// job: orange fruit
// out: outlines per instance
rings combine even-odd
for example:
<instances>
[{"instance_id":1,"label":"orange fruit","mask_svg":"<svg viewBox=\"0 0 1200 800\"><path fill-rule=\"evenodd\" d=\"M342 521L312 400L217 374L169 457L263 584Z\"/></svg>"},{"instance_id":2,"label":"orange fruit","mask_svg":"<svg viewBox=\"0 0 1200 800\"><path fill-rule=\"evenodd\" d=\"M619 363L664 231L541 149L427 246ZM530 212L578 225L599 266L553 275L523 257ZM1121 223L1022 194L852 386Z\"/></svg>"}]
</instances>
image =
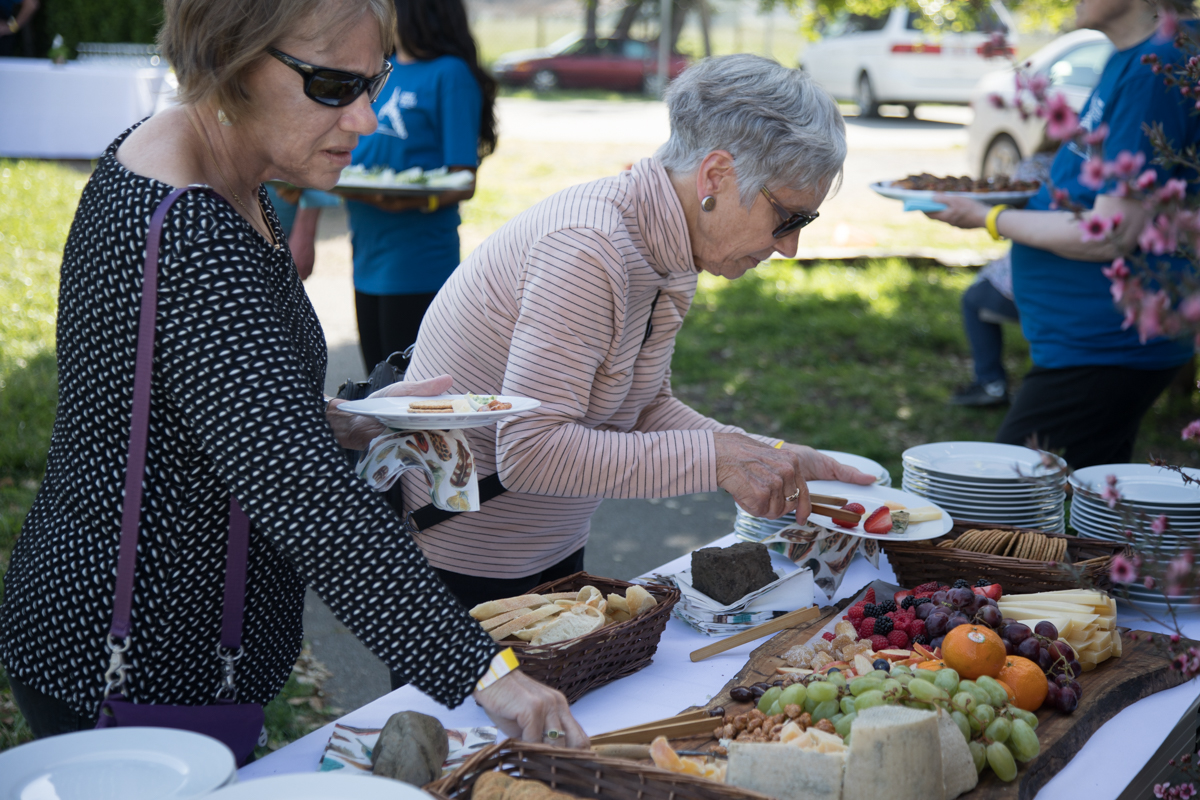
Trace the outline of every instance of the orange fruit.
<instances>
[{"instance_id":1,"label":"orange fruit","mask_svg":"<svg viewBox=\"0 0 1200 800\"><path fill-rule=\"evenodd\" d=\"M1007 683L1000 679L996 680L1004 689L1008 697L1008 702L1016 704L1016 694L1012 688ZM1001 674L1003 674L1003 670L1002 668Z\"/></svg>"},{"instance_id":2,"label":"orange fruit","mask_svg":"<svg viewBox=\"0 0 1200 800\"><path fill-rule=\"evenodd\" d=\"M937 671L946 668L946 664L940 660L928 660L917 665L917 668L923 670L928 670Z\"/></svg>"},{"instance_id":3,"label":"orange fruit","mask_svg":"<svg viewBox=\"0 0 1200 800\"><path fill-rule=\"evenodd\" d=\"M1016 696L1012 703L1023 710L1032 712L1041 707L1048 693L1048 680L1038 664L1028 659L1018 656L1008 656L997 678Z\"/></svg>"},{"instance_id":4,"label":"orange fruit","mask_svg":"<svg viewBox=\"0 0 1200 800\"><path fill-rule=\"evenodd\" d=\"M1004 666L1007 655L1006 647L998 634L985 626L970 624L957 626L946 634L941 645L943 660L946 665L956 670L961 677L973 680L985 675L996 678Z\"/></svg>"}]
</instances>

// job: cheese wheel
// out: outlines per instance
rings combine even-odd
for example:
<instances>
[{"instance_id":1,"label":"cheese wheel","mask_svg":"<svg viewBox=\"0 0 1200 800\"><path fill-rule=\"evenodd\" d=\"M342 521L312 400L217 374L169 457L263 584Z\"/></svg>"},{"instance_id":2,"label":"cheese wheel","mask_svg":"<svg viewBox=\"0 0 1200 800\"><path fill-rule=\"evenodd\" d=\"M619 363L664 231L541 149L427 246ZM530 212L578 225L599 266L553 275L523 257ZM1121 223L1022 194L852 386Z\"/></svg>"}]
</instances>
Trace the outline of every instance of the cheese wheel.
<instances>
[{"instance_id":1,"label":"cheese wheel","mask_svg":"<svg viewBox=\"0 0 1200 800\"><path fill-rule=\"evenodd\" d=\"M884 797L907 798L942 798L945 792L939 729L936 713L902 706L881 705L866 709L858 714L852 725L851 742L846 760L843 800L877 800Z\"/></svg>"},{"instance_id":2,"label":"cheese wheel","mask_svg":"<svg viewBox=\"0 0 1200 800\"><path fill-rule=\"evenodd\" d=\"M752 743L730 742L726 784L759 792L772 797L790 800L842 800L843 771L845 763L845 753L822 753L802 749L796 746L776 743ZM875 800L889 795L879 795Z\"/></svg>"}]
</instances>

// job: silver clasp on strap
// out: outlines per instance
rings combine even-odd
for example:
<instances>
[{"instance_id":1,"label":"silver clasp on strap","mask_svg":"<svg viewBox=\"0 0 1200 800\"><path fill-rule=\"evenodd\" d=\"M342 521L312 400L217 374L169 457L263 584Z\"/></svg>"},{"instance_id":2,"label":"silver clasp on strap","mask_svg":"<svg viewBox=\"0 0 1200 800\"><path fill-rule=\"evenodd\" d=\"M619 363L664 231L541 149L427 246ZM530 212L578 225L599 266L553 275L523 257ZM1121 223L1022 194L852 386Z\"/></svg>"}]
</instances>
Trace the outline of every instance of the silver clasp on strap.
<instances>
[{"instance_id":1,"label":"silver clasp on strap","mask_svg":"<svg viewBox=\"0 0 1200 800\"><path fill-rule=\"evenodd\" d=\"M219 700L225 699L233 701L237 699L236 676L235 663L244 656L244 648L240 646L236 651L231 651L218 643L216 650L218 656L222 662L223 677L221 685L214 696Z\"/></svg>"},{"instance_id":2,"label":"silver clasp on strap","mask_svg":"<svg viewBox=\"0 0 1200 800\"><path fill-rule=\"evenodd\" d=\"M107 645L110 651L110 663L105 673L105 697L115 693L121 693L126 673L129 668L123 655L129 650L130 644L128 636L122 641L118 641L111 633L107 637Z\"/></svg>"},{"instance_id":3,"label":"silver clasp on strap","mask_svg":"<svg viewBox=\"0 0 1200 800\"><path fill-rule=\"evenodd\" d=\"M411 512L404 512L404 529L411 534L417 534L421 532L419 527L418 527L413 519Z\"/></svg>"}]
</instances>

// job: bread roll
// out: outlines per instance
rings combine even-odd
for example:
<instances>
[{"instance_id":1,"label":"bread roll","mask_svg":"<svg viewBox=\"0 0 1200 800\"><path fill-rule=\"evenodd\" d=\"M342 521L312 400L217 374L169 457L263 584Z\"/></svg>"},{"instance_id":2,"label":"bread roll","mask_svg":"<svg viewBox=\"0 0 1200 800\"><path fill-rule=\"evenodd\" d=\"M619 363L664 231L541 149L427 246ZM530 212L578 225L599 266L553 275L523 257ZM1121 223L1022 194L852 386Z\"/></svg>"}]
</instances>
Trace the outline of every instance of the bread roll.
<instances>
[{"instance_id":1,"label":"bread roll","mask_svg":"<svg viewBox=\"0 0 1200 800\"><path fill-rule=\"evenodd\" d=\"M637 585L633 585L626 592L625 598L628 606L631 617L636 617L648 611L652 608L657 605L657 601L647 590L642 587Z\"/></svg>"}]
</instances>

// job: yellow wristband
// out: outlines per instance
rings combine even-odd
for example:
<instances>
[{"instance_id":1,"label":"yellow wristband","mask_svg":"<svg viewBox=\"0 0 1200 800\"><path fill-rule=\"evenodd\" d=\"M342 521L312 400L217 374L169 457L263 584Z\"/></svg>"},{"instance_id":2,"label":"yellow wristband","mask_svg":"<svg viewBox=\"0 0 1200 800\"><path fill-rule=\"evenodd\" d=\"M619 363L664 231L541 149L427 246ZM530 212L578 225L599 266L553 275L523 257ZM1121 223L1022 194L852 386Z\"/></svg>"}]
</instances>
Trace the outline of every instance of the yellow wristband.
<instances>
[{"instance_id":1,"label":"yellow wristband","mask_svg":"<svg viewBox=\"0 0 1200 800\"><path fill-rule=\"evenodd\" d=\"M503 650L493 658L488 670L478 682L475 691L482 691L520 666L513 650L509 647Z\"/></svg>"},{"instance_id":2,"label":"yellow wristband","mask_svg":"<svg viewBox=\"0 0 1200 800\"><path fill-rule=\"evenodd\" d=\"M774 449L781 449L784 443L785 442L781 441L774 445Z\"/></svg>"},{"instance_id":3,"label":"yellow wristband","mask_svg":"<svg viewBox=\"0 0 1200 800\"><path fill-rule=\"evenodd\" d=\"M7 22L7 26L9 27L10 34L14 34L18 32L20 28L20 26L15 17L11 17Z\"/></svg>"},{"instance_id":4,"label":"yellow wristband","mask_svg":"<svg viewBox=\"0 0 1200 800\"><path fill-rule=\"evenodd\" d=\"M439 201L438 196L434 194L435 195L429 195L428 199L427 210L426 208L427 213L431 213L439 209Z\"/></svg>"},{"instance_id":5,"label":"yellow wristband","mask_svg":"<svg viewBox=\"0 0 1200 800\"><path fill-rule=\"evenodd\" d=\"M999 204L992 207L989 211L986 217L986 228L992 239L998 241L1003 238L997 228L997 221L999 214L1011 207L1005 204Z\"/></svg>"}]
</instances>

